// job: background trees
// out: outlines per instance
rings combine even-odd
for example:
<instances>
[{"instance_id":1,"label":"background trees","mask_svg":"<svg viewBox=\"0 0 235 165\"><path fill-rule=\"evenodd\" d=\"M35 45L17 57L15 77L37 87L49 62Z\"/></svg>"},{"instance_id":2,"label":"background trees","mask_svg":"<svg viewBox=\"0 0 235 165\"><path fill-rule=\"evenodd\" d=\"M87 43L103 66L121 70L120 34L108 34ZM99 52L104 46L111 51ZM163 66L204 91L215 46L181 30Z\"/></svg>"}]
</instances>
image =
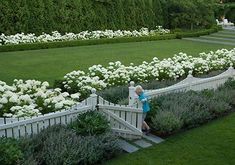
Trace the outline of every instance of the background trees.
<instances>
[{"instance_id":1,"label":"background trees","mask_svg":"<svg viewBox=\"0 0 235 165\"><path fill-rule=\"evenodd\" d=\"M184 29L203 28L212 25L214 22L214 10L213 8L214 0L196 0L192 1L186 0L59 0L61 1L53 0L16 0L0 0L0 33L13 34L23 32L27 33L32 32L38 34L44 32L48 33L54 30L57 30L62 33L69 32L79 32L85 30L98 30L111 29L115 30L120 29L137 29L144 27L152 28L157 25L162 25L166 28L186 28Z\"/></svg>"}]
</instances>

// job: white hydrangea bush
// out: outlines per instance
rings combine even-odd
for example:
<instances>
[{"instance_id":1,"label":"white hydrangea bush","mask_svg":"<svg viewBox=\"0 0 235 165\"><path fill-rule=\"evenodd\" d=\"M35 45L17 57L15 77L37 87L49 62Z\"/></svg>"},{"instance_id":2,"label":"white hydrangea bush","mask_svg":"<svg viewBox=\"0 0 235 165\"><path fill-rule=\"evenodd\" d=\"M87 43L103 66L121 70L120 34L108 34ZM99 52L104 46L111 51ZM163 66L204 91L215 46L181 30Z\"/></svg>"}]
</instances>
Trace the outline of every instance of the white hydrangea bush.
<instances>
[{"instance_id":1,"label":"white hydrangea bush","mask_svg":"<svg viewBox=\"0 0 235 165\"><path fill-rule=\"evenodd\" d=\"M160 60L158 58L154 57L152 61L148 62L144 61L139 65L135 65L132 63L128 66L123 65L120 61L115 62L111 62L106 66L98 65L94 65L88 69L88 73L80 70L73 71L65 75L62 84L64 88L67 92L62 92L61 88L49 89L49 82L42 82L34 80L29 80L25 81L21 80L14 80L13 86L8 85L4 82L0 81L0 116L9 117L29 117L69 108L78 102L79 97L85 98L90 94L90 90L93 88L101 90L107 87L117 86L127 84L131 81L140 82L147 82L153 80L174 79L191 74L202 74L215 70L226 69L230 66L234 66L235 62L235 48L231 50L222 49L214 52L212 51L208 53L200 53L198 57L193 57L181 52L171 58Z\"/></svg>"},{"instance_id":2,"label":"white hydrangea bush","mask_svg":"<svg viewBox=\"0 0 235 165\"><path fill-rule=\"evenodd\" d=\"M88 96L88 94L90 94L91 89L94 88L98 90L100 90L104 89L107 85L104 81L100 80L100 77L98 76L89 76L83 71L77 70L79 71L74 71L65 75L64 77L66 80L67 81L63 81L64 88L70 93L79 93L84 97Z\"/></svg>"},{"instance_id":3,"label":"white hydrangea bush","mask_svg":"<svg viewBox=\"0 0 235 165\"><path fill-rule=\"evenodd\" d=\"M42 33L41 35L37 36L33 33L26 34L22 33L18 33L14 35L9 35L1 34L0 37L0 45L15 45L23 43L41 43L50 42L63 41L84 40L94 39L109 38L131 37L151 36L156 35L161 35L170 33L170 30L166 29L163 29L162 26L156 26L156 28L152 30L150 30L147 28L142 28L139 30L130 31L128 30L119 30L115 31L111 30L107 30L101 31L102 30L92 31L83 31L79 33L75 34L70 32L63 35L58 32L59 31L54 31L50 34Z\"/></svg>"},{"instance_id":4,"label":"white hydrangea bush","mask_svg":"<svg viewBox=\"0 0 235 165\"><path fill-rule=\"evenodd\" d=\"M177 79L183 76L190 74L202 74L207 73L214 70L226 69L230 66L234 66L235 62L235 48L230 50L224 49L218 50L214 52L212 50L208 53L200 53L198 57L194 57L181 52L175 55L171 58L160 60L155 56L152 61L148 62L144 61L141 65L135 65L132 63L128 66L123 65L120 61L115 62L111 62L105 67L101 65L94 65L87 70L90 70L86 73L80 70L71 72L65 75L63 83L64 87L67 91L73 92L80 92L82 93L91 89L91 88L95 88L100 91L106 87L117 86L126 84L131 81L140 82L148 82L152 80ZM88 79L91 81L85 81L82 79Z\"/></svg>"},{"instance_id":5,"label":"white hydrangea bush","mask_svg":"<svg viewBox=\"0 0 235 165\"><path fill-rule=\"evenodd\" d=\"M5 82L0 81L0 116L7 117L29 117L38 115L70 108L73 105L78 102L78 100L80 95L81 94L77 93L70 95L66 92L61 92L61 89L58 88L54 89L48 89L49 85L49 82L44 82L33 80L29 80L25 81L21 80L15 80L12 86L7 85Z\"/></svg>"}]
</instances>

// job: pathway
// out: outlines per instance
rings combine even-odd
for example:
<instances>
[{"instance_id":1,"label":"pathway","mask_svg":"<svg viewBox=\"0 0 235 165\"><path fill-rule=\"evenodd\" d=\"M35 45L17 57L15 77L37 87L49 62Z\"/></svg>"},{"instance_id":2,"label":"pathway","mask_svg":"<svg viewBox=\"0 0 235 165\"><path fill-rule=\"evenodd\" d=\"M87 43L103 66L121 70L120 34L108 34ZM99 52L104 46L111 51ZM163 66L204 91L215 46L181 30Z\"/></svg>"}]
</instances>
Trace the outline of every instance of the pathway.
<instances>
[{"instance_id":1,"label":"pathway","mask_svg":"<svg viewBox=\"0 0 235 165\"><path fill-rule=\"evenodd\" d=\"M199 42L212 43L217 44L230 45L235 46L235 29L224 29L223 31L219 31L219 32L204 36L192 38L184 38L182 39L192 41Z\"/></svg>"},{"instance_id":2,"label":"pathway","mask_svg":"<svg viewBox=\"0 0 235 165\"><path fill-rule=\"evenodd\" d=\"M125 151L129 153L133 153L133 152L137 151L142 148L146 148L152 146L153 144L157 144L162 142L165 141L161 138L152 134L147 135L149 136L144 135L142 139L129 141L122 139L119 140L119 144L121 148Z\"/></svg>"}]
</instances>

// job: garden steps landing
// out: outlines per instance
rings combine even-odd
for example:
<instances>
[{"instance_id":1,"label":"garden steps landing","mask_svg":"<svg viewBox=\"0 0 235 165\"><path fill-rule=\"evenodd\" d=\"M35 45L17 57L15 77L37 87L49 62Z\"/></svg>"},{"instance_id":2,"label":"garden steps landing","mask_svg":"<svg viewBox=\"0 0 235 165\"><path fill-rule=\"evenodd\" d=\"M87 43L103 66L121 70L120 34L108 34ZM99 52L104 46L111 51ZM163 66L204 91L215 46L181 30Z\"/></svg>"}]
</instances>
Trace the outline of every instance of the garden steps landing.
<instances>
[{"instance_id":1,"label":"garden steps landing","mask_svg":"<svg viewBox=\"0 0 235 165\"><path fill-rule=\"evenodd\" d=\"M164 141L165 140L161 138L152 134L147 135L149 136L145 135L144 135L142 139L129 141L123 139L119 139L119 145L124 151L128 153L132 153L137 151L142 148L147 148L155 144L158 144Z\"/></svg>"},{"instance_id":2,"label":"garden steps landing","mask_svg":"<svg viewBox=\"0 0 235 165\"><path fill-rule=\"evenodd\" d=\"M219 31L219 32L204 36L192 38L182 38L185 40L199 42L210 43L215 44L230 45L235 46L235 30L233 29L229 29L231 30L227 30Z\"/></svg>"}]
</instances>

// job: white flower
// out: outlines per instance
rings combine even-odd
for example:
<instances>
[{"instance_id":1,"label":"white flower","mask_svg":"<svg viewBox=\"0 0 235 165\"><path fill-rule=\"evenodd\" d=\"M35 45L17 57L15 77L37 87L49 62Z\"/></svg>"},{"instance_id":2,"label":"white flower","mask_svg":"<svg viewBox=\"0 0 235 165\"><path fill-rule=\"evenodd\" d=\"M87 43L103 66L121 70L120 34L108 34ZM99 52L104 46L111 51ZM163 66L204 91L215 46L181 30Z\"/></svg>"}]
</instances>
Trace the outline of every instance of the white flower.
<instances>
[{"instance_id":1,"label":"white flower","mask_svg":"<svg viewBox=\"0 0 235 165\"><path fill-rule=\"evenodd\" d=\"M18 102L18 96L16 95L14 95L10 97L9 102L16 103Z\"/></svg>"},{"instance_id":2,"label":"white flower","mask_svg":"<svg viewBox=\"0 0 235 165\"><path fill-rule=\"evenodd\" d=\"M61 109L63 107L63 103L59 102L61 103L56 103L55 105L55 109Z\"/></svg>"},{"instance_id":3,"label":"white flower","mask_svg":"<svg viewBox=\"0 0 235 165\"><path fill-rule=\"evenodd\" d=\"M4 34L0 35L0 45L14 44L27 43L44 42L61 41L82 40L96 39L105 38L130 37L149 36L159 34L163 34L170 33L169 29L164 29L160 26L156 26L155 30L150 30L147 28L142 27L139 31L135 30L131 31L123 30L116 30L118 31L108 30L103 31L99 30L95 31L88 32L90 31L83 31L77 34L71 33L66 33L63 35L58 32L59 31L54 31L50 34L42 33L41 35L37 36L36 35L32 33L26 34L22 33L18 33L14 35L10 35L8 36L4 35ZM44 85L48 86L47 84Z\"/></svg>"},{"instance_id":4,"label":"white flower","mask_svg":"<svg viewBox=\"0 0 235 165\"><path fill-rule=\"evenodd\" d=\"M76 94L71 94L71 98L74 99L79 99L79 98L81 94L79 93L74 93Z\"/></svg>"},{"instance_id":5,"label":"white flower","mask_svg":"<svg viewBox=\"0 0 235 165\"><path fill-rule=\"evenodd\" d=\"M4 97L0 99L0 103L2 104L6 104L8 102L7 98Z\"/></svg>"}]
</instances>

